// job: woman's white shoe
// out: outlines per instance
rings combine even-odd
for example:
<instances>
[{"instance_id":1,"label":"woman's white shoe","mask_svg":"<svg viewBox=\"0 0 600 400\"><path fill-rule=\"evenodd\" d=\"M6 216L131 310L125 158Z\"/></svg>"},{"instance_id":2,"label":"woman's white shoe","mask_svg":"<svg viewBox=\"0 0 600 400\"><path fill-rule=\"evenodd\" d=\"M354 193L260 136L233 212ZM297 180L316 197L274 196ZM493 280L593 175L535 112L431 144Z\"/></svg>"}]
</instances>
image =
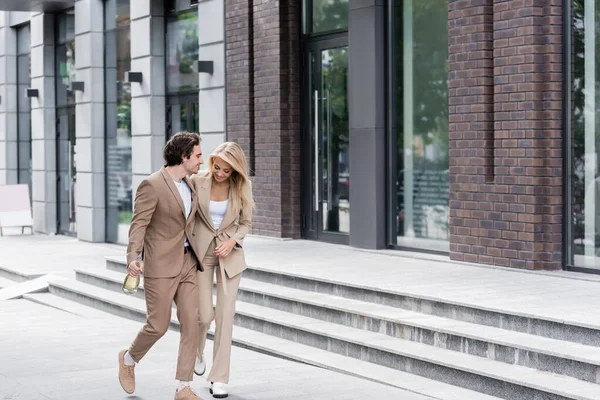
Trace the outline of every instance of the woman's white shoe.
<instances>
[{"instance_id":1,"label":"woman's white shoe","mask_svg":"<svg viewBox=\"0 0 600 400\"><path fill-rule=\"evenodd\" d=\"M211 384L210 393L215 398L224 398L228 397L228 393L225 387L225 384L218 382L214 382Z\"/></svg>"},{"instance_id":2,"label":"woman's white shoe","mask_svg":"<svg viewBox=\"0 0 600 400\"><path fill-rule=\"evenodd\" d=\"M203 354L201 359L197 357L196 358L195 362L194 373L199 376L201 376L205 373L206 369L206 362L205 364L204 359Z\"/></svg>"}]
</instances>

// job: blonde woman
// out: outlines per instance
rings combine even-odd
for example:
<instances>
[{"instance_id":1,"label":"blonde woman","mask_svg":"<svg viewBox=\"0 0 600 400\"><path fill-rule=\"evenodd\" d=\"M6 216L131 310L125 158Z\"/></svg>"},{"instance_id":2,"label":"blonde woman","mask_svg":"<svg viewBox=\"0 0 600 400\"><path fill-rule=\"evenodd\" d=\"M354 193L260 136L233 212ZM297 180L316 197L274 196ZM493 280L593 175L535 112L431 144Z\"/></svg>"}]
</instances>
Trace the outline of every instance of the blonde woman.
<instances>
[{"instance_id":1,"label":"blonde woman","mask_svg":"<svg viewBox=\"0 0 600 400\"><path fill-rule=\"evenodd\" d=\"M200 295L199 302L199 335L195 373L202 376L207 368L203 354L208 330L212 319L216 322L212 366L208 379L211 383L210 393L216 398L226 398L228 394L225 385L229 380L232 333L236 299L242 271L247 267L244 256L243 239L251 228L252 212L254 205L251 186L247 171L246 158L242 149L236 142L226 142L217 147L208 159L208 170L195 175L194 181L198 198L198 207L192 239L197 242L198 257L204 270L197 274ZM217 281L217 291L216 310L213 312L213 281L215 274Z\"/></svg>"}]
</instances>

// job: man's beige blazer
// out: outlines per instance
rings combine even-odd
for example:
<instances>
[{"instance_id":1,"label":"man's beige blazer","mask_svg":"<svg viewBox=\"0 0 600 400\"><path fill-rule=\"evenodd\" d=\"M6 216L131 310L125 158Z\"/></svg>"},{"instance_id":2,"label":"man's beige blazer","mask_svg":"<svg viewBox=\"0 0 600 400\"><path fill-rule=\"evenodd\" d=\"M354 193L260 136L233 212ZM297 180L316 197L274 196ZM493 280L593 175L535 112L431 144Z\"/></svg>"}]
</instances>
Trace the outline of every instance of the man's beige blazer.
<instances>
[{"instance_id":1,"label":"man's beige blazer","mask_svg":"<svg viewBox=\"0 0 600 400\"><path fill-rule=\"evenodd\" d=\"M220 259L220 265L225 271L230 279L237 275L247 268L243 246L243 239L250 230L252 225L252 206L248 205L241 210L239 215L235 215L229 201L227 210L222 222L218 230L214 228L210 211L210 200L212 181L211 174L207 171L202 171L192 177L198 197L198 205L192 237L196 246L198 259L201 263L212 240L217 238L217 245L229 239L233 239L237 244L228 256Z\"/></svg>"},{"instance_id":2,"label":"man's beige blazer","mask_svg":"<svg viewBox=\"0 0 600 400\"><path fill-rule=\"evenodd\" d=\"M184 178L192 192L192 211L186 220L185 206L177 188L164 166L160 171L154 173L140 183L136 193L133 216L129 232L129 242L127 250L127 263L136 260L143 248L144 269L143 273L146 278L170 278L179 275L184 263L184 245L185 235L187 235L190 243L197 255L195 244L192 239L195 211L197 207L197 197L193 183Z\"/></svg>"}]
</instances>

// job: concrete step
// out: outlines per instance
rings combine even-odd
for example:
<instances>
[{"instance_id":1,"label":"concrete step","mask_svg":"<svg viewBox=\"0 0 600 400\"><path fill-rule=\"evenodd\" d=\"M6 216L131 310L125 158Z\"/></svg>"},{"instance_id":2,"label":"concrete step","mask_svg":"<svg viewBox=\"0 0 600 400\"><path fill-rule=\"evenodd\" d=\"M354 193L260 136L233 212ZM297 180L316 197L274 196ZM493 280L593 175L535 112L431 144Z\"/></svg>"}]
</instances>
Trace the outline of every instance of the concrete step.
<instances>
[{"instance_id":1,"label":"concrete step","mask_svg":"<svg viewBox=\"0 0 600 400\"><path fill-rule=\"evenodd\" d=\"M233 332L233 341L234 345L271 355L316 366L327 369L359 377L406 390L439 400L496 400L500 398L440 382L369 362L348 357L328 351L242 327L236 326ZM145 302L140 298L97 287L77 281L50 282L50 296L58 296L62 299L68 299L102 309L117 315L144 322L146 315ZM173 312L171 322L171 328L178 331L179 324ZM209 332L209 338L214 334L212 328Z\"/></svg>"},{"instance_id":2,"label":"concrete step","mask_svg":"<svg viewBox=\"0 0 600 400\"><path fill-rule=\"evenodd\" d=\"M341 281L332 281L296 274L286 273L266 268L252 266L244 272L244 280L253 280L305 291L331 295L343 298L384 305L398 309L402 309L450 319L525 333L565 341L600 347L600 326L573 321L546 318L535 314L505 310L499 307L493 308L485 308L477 307L467 303L461 303L445 299L442 292L438 297L428 297L418 293L383 290L379 288L362 286ZM109 270L126 272L125 257L106 257L106 265Z\"/></svg>"},{"instance_id":3,"label":"concrete step","mask_svg":"<svg viewBox=\"0 0 600 400\"><path fill-rule=\"evenodd\" d=\"M239 301L235 319L236 325L302 344L339 354L348 357L347 362L367 361L380 366L389 367L446 383L506 399L535 399L539 398L591 400L600 398L600 385L587 382L563 375L554 374L516 365L510 365L496 361L384 335L331 323ZM109 291L85 283L74 281L57 281L50 284L50 292L105 309L119 315L133 316L140 320L145 320L145 309L140 299Z\"/></svg>"},{"instance_id":4,"label":"concrete step","mask_svg":"<svg viewBox=\"0 0 600 400\"><path fill-rule=\"evenodd\" d=\"M0 266L0 278L4 278L10 281L18 282L19 283L35 279L45 274L40 273L22 270L4 266Z\"/></svg>"},{"instance_id":5,"label":"concrete step","mask_svg":"<svg viewBox=\"0 0 600 400\"><path fill-rule=\"evenodd\" d=\"M22 298L38 304L53 308L72 314L85 318L90 318L103 317L108 314L104 312L92 307L60 297L50 293L33 293L24 295Z\"/></svg>"},{"instance_id":6,"label":"concrete step","mask_svg":"<svg viewBox=\"0 0 600 400\"><path fill-rule=\"evenodd\" d=\"M305 291L248 279L242 279L237 299L241 301L356 328L385 334L389 336L422 343L507 363L520 365L544 371L566 375L597 384L600 373L600 348L512 331L469 323L366 302L338 297L326 294ZM124 273L107 270L76 271L77 280L117 292L121 290ZM136 296L143 299L143 282Z\"/></svg>"},{"instance_id":7,"label":"concrete step","mask_svg":"<svg viewBox=\"0 0 600 400\"><path fill-rule=\"evenodd\" d=\"M7 288L14 285L20 283L14 280L8 279L4 277L0 276L0 289Z\"/></svg>"}]
</instances>

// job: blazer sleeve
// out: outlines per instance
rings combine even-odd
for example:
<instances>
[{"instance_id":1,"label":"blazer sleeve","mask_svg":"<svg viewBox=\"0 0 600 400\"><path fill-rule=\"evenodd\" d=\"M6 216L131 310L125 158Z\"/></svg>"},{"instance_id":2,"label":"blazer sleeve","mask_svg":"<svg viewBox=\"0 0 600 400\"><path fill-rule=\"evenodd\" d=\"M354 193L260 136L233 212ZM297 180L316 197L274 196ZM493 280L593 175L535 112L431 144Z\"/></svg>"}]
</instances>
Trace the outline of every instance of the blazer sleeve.
<instances>
[{"instance_id":1,"label":"blazer sleeve","mask_svg":"<svg viewBox=\"0 0 600 400\"><path fill-rule=\"evenodd\" d=\"M129 241L127 249L127 265L137 259L138 255L141 253L147 226L149 225L157 205L158 199L152 186L147 180L143 180L138 187L134 204L134 210L129 232Z\"/></svg>"},{"instance_id":2,"label":"blazer sleeve","mask_svg":"<svg viewBox=\"0 0 600 400\"><path fill-rule=\"evenodd\" d=\"M252 225L252 220L253 204L246 204L240 212L238 223L238 227L235 233L231 238L237 243L237 246L242 246L243 240L248 233L251 229ZM251 186L249 186L249 190L252 190ZM252 185L249 182L248 185Z\"/></svg>"}]
</instances>

